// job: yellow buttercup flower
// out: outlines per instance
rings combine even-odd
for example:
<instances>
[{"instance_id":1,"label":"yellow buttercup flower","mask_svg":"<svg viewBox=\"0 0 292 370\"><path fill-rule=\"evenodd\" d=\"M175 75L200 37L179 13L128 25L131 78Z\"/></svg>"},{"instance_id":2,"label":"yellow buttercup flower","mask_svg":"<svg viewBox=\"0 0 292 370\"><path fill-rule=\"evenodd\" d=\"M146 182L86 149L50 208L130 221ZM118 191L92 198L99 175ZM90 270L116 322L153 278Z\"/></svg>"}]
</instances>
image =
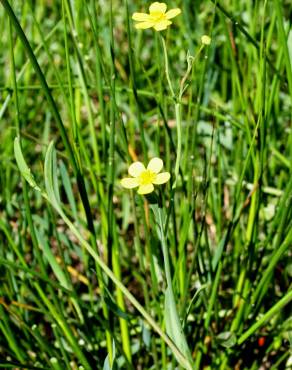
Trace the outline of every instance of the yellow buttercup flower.
<instances>
[{"instance_id":1,"label":"yellow buttercup flower","mask_svg":"<svg viewBox=\"0 0 292 370\"><path fill-rule=\"evenodd\" d=\"M131 164L128 170L129 175L133 177L129 178L125 178L121 180L121 184L124 188L131 189L138 187L138 194L148 194L154 191L154 185L160 185L166 183L170 178L170 172L164 172L160 173L163 167L163 162L160 158L156 158L156 157L151 159L146 169L142 162L135 162Z\"/></svg>"},{"instance_id":2,"label":"yellow buttercup flower","mask_svg":"<svg viewBox=\"0 0 292 370\"><path fill-rule=\"evenodd\" d=\"M161 31L167 29L168 26L172 24L170 20L180 14L181 10L178 8L172 9L166 12L167 6L165 3L155 2L150 5L149 10L149 14L143 13L133 13L132 19L139 22L134 26L138 29L144 29L153 28L157 31Z\"/></svg>"}]
</instances>

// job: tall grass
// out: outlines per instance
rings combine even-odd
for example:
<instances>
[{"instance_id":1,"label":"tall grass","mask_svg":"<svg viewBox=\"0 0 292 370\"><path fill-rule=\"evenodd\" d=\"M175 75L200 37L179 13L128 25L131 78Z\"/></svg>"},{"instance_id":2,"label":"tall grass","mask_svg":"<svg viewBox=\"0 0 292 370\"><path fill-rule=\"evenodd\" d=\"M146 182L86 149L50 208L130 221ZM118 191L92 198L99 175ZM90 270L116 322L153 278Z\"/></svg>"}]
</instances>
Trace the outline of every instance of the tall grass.
<instances>
[{"instance_id":1,"label":"tall grass","mask_svg":"<svg viewBox=\"0 0 292 370\"><path fill-rule=\"evenodd\" d=\"M1 31L0 74L0 360L1 368L54 369L257 369L261 368L282 369L291 367L291 316L292 174L292 60L291 3L285 0L257 1L214 0L204 2L184 0L167 2L169 8L179 7L183 11L166 31L136 30L131 17L134 12L147 11L150 4L141 1L65 0L44 2L0 0L0 27ZM123 189L120 183L131 163L138 160L146 164L153 157L160 157L171 176L170 183L155 187L155 192L148 196L138 195L136 191ZM211 45L203 45L200 38L205 34L211 37Z\"/></svg>"}]
</instances>

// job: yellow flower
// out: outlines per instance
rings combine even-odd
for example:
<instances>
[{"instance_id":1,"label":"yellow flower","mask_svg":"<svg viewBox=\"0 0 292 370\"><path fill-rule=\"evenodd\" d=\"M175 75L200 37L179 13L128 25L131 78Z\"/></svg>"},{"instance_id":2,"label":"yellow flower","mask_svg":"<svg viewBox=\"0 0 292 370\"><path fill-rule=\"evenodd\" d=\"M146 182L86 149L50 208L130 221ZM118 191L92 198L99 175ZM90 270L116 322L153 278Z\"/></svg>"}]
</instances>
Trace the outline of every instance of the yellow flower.
<instances>
[{"instance_id":1,"label":"yellow flower","mask_svg":"<svg viewBox=\"0 0 292 370\"><path fill-rule=\"evenodd\" d=\"M211 38L207 35L203 35L201 38L201 40L202 44L206 45L210 45L211 41Z\"/></svg>"},{"instance_id":2,"label":"yellow flower","mask_svg":"<svg viewBox=\"0 0 292 370\"><path fill-rule=\"evenodd\" d=\"M173 23L169 20L180 14L181 10L178 8L172 9L166 12L167 6L165 3L155 2L150 5L149 10L149 14L143 13L134 13L132 17L133 20L140 22L135 25L136 29L145 29L153 27L156 31L160 31L164 30Z\"/></svg>"},{"instance_id":3,"label":"yellow flower","mask_svg":"<svg viewBox=\"0 0 292 370\"><path fill-rule=\"evenodd\" d=\"M135 162L131 164L128 170L129 175L133 177L129 178L125 178L121 180L121 185L125 188L130 189L138 187L138 194L147 194L151 193L154 189L153 184L160 185L166 183L170 178L170 173L166 172L159 173L163 167L163 161L159 158L152 158L149 163L146 170L144 165L140 162Z\"/></svg>"}]
</instances>

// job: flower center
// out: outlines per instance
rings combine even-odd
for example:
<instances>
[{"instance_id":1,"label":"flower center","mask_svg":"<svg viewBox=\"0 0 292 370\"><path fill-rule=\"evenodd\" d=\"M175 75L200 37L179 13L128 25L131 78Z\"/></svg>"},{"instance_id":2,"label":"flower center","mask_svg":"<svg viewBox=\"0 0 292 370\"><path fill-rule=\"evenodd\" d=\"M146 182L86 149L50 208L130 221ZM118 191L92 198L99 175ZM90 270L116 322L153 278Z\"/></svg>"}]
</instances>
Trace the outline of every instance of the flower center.
<instances>
[{"instance_id":1,"label":"flower center","mask_svg":"<svg viewBox=\"0 0 292 370\"><path fill-rule=\"evenodd\" d=\"M140 185L147 185L152 184L156 176L157 175L153 172L149 170L146 170L142 172L139 177L139 181Z\"/></svg>"},{"instance_id":2,"label":"flower center","mask_svg":"<svg viewBox=\"0 0 292 370\"><path fill-rule=\"evenodd\" d=\"M159 12L154 12L150 13L150 16L154 22L157 22L161 21L166 20L166 16L165 13Z\"/></svg>"}]
</instances>

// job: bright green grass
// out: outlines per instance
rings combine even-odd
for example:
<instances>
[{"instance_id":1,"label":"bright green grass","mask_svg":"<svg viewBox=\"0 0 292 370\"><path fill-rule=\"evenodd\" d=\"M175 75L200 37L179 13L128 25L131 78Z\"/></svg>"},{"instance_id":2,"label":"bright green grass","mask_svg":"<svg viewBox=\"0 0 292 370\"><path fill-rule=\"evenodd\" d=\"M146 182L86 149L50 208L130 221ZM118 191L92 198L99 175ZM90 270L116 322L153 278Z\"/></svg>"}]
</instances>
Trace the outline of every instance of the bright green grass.
<instances>
[{"instance_id":1,"label":"bright green grass","mask_svg":"<svg viewBox=\"0 0 292 370\"><path fill-rule=\"evenodd\" d=\"M77 369L258 369L262 366L276 370L291 367L292 327L291 310L292 182L292 61L291 2L287 0L252 1L244 0L194 1L190 0L168 1L169 8L179 7L183 10L166 32L136 30L131 19L132 12L146 11L151 2L133 1L77 0L40 1L0 0L0 273L0 368ZM157 186L154 195L145 197L121 187L119 180L126 176L129 164L136 160L146 163L154 156L161 158L172 177L167 185ZM212 36L211 46L202 47L200 39L203 34Z\"/></svg>"}]
</instances>

